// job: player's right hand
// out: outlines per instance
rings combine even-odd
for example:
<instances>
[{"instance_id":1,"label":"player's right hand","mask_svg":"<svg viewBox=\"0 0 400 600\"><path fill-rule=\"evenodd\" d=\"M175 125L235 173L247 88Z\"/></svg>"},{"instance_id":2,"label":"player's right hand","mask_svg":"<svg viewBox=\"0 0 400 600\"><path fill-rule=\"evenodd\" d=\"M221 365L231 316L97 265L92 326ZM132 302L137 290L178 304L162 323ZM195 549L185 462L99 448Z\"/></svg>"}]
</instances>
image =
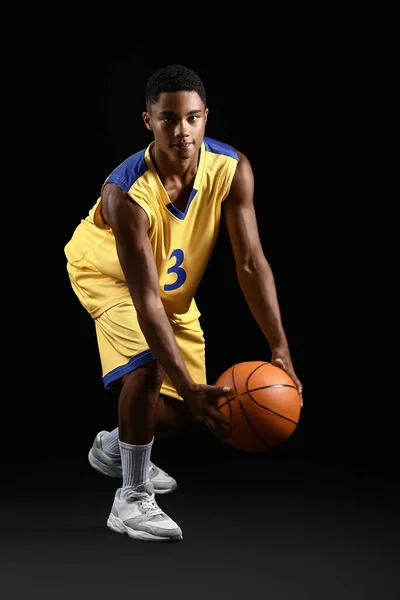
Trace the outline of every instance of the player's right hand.
<instances>
[{"instance_id":1,"label":"player's right hand","mask_svg":"<svg viewBox=\"0 0 400 600\"><path fill-rule=\"evenodd\" d=\"M204 384L197 384L181 392L183 398L187 402L196 422L200 423L206 421L211 429L217 431L223 440L231 433L232 422L218 410L216 402L218 397L227 396L233 391L229 386L216 386Z\"/></svg>"}]
</instances>

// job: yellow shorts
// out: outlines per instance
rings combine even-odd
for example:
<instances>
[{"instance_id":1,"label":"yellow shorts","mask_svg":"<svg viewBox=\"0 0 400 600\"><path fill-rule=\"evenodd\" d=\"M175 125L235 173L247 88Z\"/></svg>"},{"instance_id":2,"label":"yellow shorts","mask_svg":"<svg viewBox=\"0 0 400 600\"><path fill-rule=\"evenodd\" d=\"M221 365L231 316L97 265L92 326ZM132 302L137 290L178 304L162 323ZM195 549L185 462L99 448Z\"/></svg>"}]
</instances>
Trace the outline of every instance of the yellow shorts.
<instances>
[{"instance_id":1,"label":"yellow shorts","mask_svg":"<svg viewBox=\"0 0 400 600\"><path fill-rule=\"evenodd\" d=\"M102 369L103 382L106 389L112 389L119 384L124 376L138 367L154 359L138 323L136 311L132 301L123 301L123 302L107 310L94 320ZM183 324L170 320L177 342L188 369L195 382L205 384L206 380L205 357L205 345L203 331L197 318L189 323ZM166 374L161 389L161 393L183 400Z\"/></svg>"}]
</instances>

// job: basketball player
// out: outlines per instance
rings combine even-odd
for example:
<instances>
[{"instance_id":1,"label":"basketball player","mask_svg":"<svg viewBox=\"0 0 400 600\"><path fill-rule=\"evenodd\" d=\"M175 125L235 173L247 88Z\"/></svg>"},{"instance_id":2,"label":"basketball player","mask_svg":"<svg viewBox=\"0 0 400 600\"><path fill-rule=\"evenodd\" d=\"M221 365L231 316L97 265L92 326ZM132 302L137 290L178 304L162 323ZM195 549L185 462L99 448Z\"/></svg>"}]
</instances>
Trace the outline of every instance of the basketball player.
<instances>
[{"instance_id":1,"label":"basketball player","mask_svg":"<svg viewBox=\"0 0 400 600\"><path fill-rule=\"evenodd\" d=\"M141 540L181 540L183 536L180 526L159 508L154 495L172 492L177 486L175 479L150 461L154 437L179 431L191 422L207 420L220 435L229 422L215 407L216 396L227 395L230 389L206 384L205 343L194 297L216 240L222 210L233 249L238 279L249 307L270 346L273 363L287 371L302 393L302 386L295 373L281 319L273 274L261 248L253 202L253 173L247 157L229 145L204 136L208 114L204 84L194 71L181 65L171 65L153 72L146 85L144 123L155 139L148 146L127 158L105 180L99 197L85 219L81 220L65 248L69 278L76 296L94 320L105 389L119 386L118 429L98 433L89 452L89 463L102 473L114 477L122 477L122 485L117 489L107 524L113 530Z\"/></svg>"}]
</instances>

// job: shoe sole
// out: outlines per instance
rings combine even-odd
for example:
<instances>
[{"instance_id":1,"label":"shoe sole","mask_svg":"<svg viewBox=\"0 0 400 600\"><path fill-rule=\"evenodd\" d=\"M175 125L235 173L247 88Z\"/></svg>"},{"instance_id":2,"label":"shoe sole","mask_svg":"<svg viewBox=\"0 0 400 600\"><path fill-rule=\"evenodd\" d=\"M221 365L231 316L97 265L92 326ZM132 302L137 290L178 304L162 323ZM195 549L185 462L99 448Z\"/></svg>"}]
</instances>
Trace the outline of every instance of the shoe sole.
<instances>
[{"instance_id":1,"label":"shoe sole","mask_svg":"<svg viewBox=\"0 0 400 600\"><path fill-rule=\"evenodd\" d=\"M90 450L88 454L88 458L90 465L104 475L114 478L122 478L122 470L118 474L115 469L110 468L106 465L94 457L91 450ZM176 490L178 486L176 482L169 488L164 489L156 487L157 483L151 480L153 484L154 488L154 493L159 494L167 494L172 492Z\"/></svg>"},{"instance_id":2,"label":"shoe sole","mask_svg":"<svg viewBox=\"0 0 400 600\"><path fill-rule=\"evenodd\" d=\"M158 536L142 531L136 531L126 527L122 521L111 513L108 518L107 522L107 526L113 531L120 534L127 534L130 538L143 541L153 541L170 542L179 541L183 540L183 535L179 534L170 537Z\"/></svg>"},{"instance_id":3,"label":"shoe sole","mask_svg":"<svg viewBox=\"0 0 400 600\"><path fill-rule=\"evenodd\" d=\"M154 493L157 494L167 494L172 492L176 490L178 486L177 483L173 484L173 486L169 488L165 489L159 488L156 487L157 484L150 478L150 480L153 484L154 488Z\"/></svg>"}]
</instances>

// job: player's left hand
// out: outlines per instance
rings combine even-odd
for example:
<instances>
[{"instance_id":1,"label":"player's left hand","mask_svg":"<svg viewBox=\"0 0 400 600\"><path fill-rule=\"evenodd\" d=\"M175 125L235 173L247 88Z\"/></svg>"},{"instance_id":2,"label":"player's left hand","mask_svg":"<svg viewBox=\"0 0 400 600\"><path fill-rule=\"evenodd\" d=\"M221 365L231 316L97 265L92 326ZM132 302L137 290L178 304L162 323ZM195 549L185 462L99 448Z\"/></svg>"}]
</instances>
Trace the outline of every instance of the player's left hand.
<instances>
[{"instance_id":1,"label":"player's left hand","mask_svg":"<svg viewBox=\"0 0 400 600\"><path fill-rule=\"evenodd\" d=\"M295 384L298 390L300 398L300 406L303 407L303 387L300 381L295 372L291 359L288 357L277 356L273 356L271 363L284 370L291 378Z\"/></svg>"}]
</instances>

